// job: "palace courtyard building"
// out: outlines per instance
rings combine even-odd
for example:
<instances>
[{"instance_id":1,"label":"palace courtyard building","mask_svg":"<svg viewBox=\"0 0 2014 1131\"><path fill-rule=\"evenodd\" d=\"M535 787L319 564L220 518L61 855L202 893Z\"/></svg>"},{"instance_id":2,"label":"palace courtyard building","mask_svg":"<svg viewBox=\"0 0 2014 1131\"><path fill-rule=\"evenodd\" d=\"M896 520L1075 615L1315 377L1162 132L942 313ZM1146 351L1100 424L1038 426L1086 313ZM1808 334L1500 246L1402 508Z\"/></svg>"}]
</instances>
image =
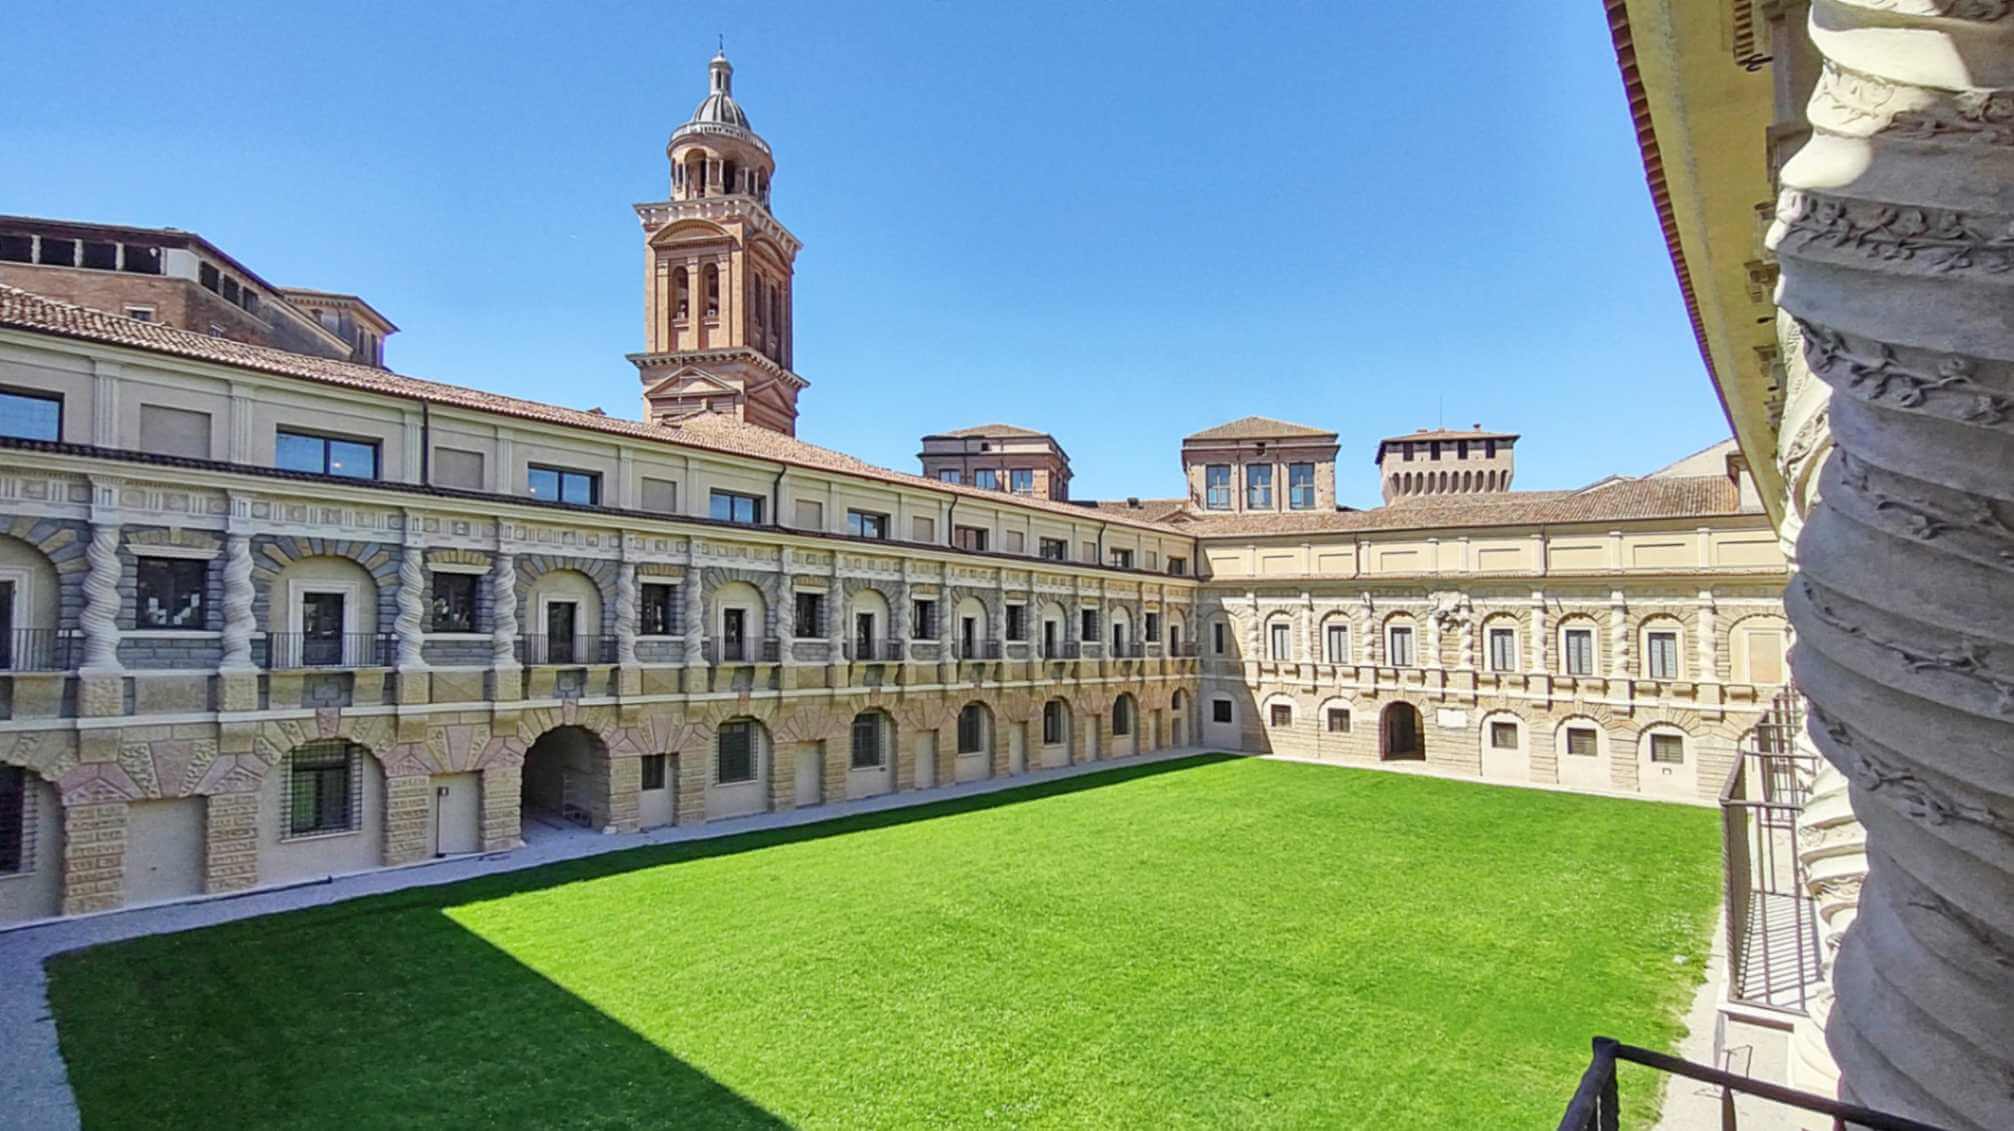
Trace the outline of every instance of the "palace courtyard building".
<instances>
[{"instance_id":1,"label":"palace courtyard building","mask_svg":"<svg viewBox=\"0 0 2014 1131\"><path fill-rule=\"evenodd\" d=\"M379 365L390 322L354 295L270 287L205 241L160 230L0 220L0 923L94 912L518 846L528 837L685 825L1191 747L1421 767L1487 781L1709 802L1786 680L1785 557L1741 452L1723 442L1664 469L1564 490L1512 490L1517 434L1473 428L1351 440L1373 464L1385 505L1362 511L1337 506L1337 431L1249 416L1180 439L1181 498L1076 499L1060 421L947 427L922 439L915 473L878 467L794 437L807 389L792 352L796 238L771 211L776 159L735 97L731 64L716 56L698 110L670 136L666 199L637 205L644 264L638 419L532 402L394 373ZM233 293L241 320L168 315Z\"/></svg>"}]
</instances>

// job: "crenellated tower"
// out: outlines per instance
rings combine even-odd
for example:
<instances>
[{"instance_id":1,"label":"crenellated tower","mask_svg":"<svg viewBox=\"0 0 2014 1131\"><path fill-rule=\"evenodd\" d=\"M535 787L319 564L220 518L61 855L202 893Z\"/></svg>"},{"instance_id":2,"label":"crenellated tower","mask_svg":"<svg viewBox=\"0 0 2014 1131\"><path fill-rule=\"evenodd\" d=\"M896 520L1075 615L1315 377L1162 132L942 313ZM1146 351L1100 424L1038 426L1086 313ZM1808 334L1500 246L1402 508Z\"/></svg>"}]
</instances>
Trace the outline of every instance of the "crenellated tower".
<instances>
[{"instance_id":1,"label":"crenellated tower","mask_svg":"<svg viewBox=\"0 0 2014 1131\"><path fill-rule=\"evenodd\" d=\"M797 395L808 383L792 371L792 278L799 242L769 211L774 162L769 145L752 130L732 91L733 67L722 53L708 63L708 92L688 120L672 133L667 148L670 170L669 200L635 205L645 235L644 283L645 352L629 356L641 375L646 419L659 422L702 412L722 413L786 434L794 434Z\"/></svg>"}]
</instances>

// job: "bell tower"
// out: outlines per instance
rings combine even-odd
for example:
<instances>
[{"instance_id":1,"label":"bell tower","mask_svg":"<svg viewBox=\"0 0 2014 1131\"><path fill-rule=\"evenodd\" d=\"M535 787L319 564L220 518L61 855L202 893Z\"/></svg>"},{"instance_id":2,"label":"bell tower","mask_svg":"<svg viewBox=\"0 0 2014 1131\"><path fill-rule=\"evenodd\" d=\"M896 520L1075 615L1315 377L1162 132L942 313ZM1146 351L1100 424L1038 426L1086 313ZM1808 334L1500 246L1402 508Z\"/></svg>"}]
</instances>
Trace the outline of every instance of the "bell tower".
<instances>
[{"instance_id":1,"label":"bell tower","mask_svg":"<svg viewBox=\"0 0 2014 1131\"><path fill-rule=\"evenodd\" d=\"M629 357L641 376L646 419L659 423L699 413L719 413L794 436L797 394L809 383L792 371L793 269L800 242L769 211L774 162L769 145L750 128L748 118L732 94L733 67L722 53L709 62L707 95L668 141L669 199L634 206L644 233L645 351Z\"/></svg>"}]
</instances>

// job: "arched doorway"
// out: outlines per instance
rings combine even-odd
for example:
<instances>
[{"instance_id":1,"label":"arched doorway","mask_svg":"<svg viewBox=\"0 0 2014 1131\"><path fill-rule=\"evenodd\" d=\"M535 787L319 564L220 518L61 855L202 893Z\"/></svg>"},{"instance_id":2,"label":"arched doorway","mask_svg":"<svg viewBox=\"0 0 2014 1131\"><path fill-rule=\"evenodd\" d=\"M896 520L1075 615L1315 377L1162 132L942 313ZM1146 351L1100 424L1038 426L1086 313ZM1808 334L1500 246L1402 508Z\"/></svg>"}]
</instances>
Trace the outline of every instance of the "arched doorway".
<instances>
[{"instance_id":1,"label":"arched doorway","mask_svg":"<svg viewBox=\"0 0 2014 1131\"><path fill-rule=\"evenodd\" d=\"M610 808L608 795L610 771L607 749L595 733L579 726L561 726L543 733L526 752L521 777L521 825L526 839L572 828L603 828L610 820Z\"/></svg>"},{"instance_id":2,"label":"arched doorway","mask_svg":"<svg viewBox=\"0 0 2014 1131\"><path fill-rule=\"evenodd\" d=\"M1140 752L1139 728L1140 724L1135 699L1131 694L1123 693L1115 698L1111 708L1110 727L1113 737L1113 757L1131 756Z\"/></svg>"},{"instance_id":3,"label":"arched doorway","mask_svg":"<svg viewBox=\"0 0 2014 1131\"><path fill-rule=\"evenodd\" d=\"M1188 742L1187 714L1189 709L1188 699L1184 690L1178 689L1173 692L1170 702L1171 734L1171 744L1178 748L1186 746Z\"/></svg>"},{"instance_id":4,"label":"arched doorway","mask_svg":"<svg viewBox=\"0 0 2014 1131\"><path fill-rule=\"evenodd\" d=\"M1425 760L1423 719L1418 709L1410 703L1394 702L1384 709L1381 720L1381 737L1380 760Z\"/></svg>"}]
</instances>

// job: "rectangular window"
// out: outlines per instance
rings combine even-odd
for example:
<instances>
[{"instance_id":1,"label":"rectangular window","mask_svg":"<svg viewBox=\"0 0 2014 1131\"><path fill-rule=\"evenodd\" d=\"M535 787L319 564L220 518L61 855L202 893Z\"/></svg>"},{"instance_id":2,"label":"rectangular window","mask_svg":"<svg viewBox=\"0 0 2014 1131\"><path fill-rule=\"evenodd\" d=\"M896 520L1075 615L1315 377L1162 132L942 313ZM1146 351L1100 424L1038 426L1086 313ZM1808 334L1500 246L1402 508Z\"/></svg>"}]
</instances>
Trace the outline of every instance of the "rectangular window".
<instances>
[{"instance_id":1,"label":"rectangular window","mask_svg":"<svg viewBox=\"0 0 2014 1131\"><path fill-rule=\"evenodd\" d=\"M1054 745L1063 742L1063 712L1060 704L1054 701L1045 704L1043 712L1043 728L1042 732L1044 745Z\"/></svg>"},{"instance_id":2,"label":"rectangular window","mask_svg":"<svg viewBox=\"0 0 2014 1131\"><path fill-rule=\"evenodd\" d=\"M752 722L731 722L720 725L717 735L716 780L719 785L753 782L756 778L755 738Z\"/></svg>"},{"instance_id":3,"label":"rectangular window","mask_svg":"<svg viewBox=\"0 0 2014 1131\"><path fill-rule=\"evenodd\" d=\"M1287 704L1273 704L1269 709L1269 722L1272 727L1278 728L1292 726L1292 707Z\"/></svg>"},{"instance_id":4,"label":"rectangular window","mask_svg":"<svg viewBox=\"0 0 2014 1131\"><path fill-rule=\"evenodd\" d=\"M1350 664L1349 627L1344 624L1330 624L1325 629L1326 645L1326 661L1331 664Z\"/></svg>"},{"instance_id":5,"label":"rectangular window","mask_svg":"<svg viewBox=\"0 0 2014 1131\"><path fill-rule=\"evenodd\" d=\"M1034 491L1034 474L1032 469L1012 469L1009 473L1010 490L1014 493L1022 495L1032 495Z\"/></svg>"},{"instance_id":6,"label":"rectangular window","mask_svg":"<svg viewBox=\"0 0 2014 1131\"><path fill-rule=\"evenodd\" d=\"M72 266L76 265L78 240L62 239L43 236L40 242L39 264L48 265Z\"/></svg>"},{"instance_id":7,"label":"rectangular window","mask_svg":"<svg viewBox=\"0 0 2014 1131\"><path fill-rule=\"evenodd\" d=\"M935 542L934 528L934 518L915 516L912 519L912 541L923 544L930 544Z\"/></svg>"},{"instance_id":8,"label":"rectangular window","mask_svg":"<svg viewBox=\"0 0 2014 1131\"><path fill-rule=\"evenodd\" d=\"M1272 465L1256 464L1246 466L1246 510L1263 510L1272 508L1273 470Z\"/></svg>"},{"instance_id":9,"label":"rectangular window","mask_svg":"<svg viewBox=\"0 0 2014 1131\"><path fill-rule=\"evenodd\" d=\"M1569 727L1566 731L1566 753L1570 755L1592 757L1597 755L1598 743L1597 732L1592 729L1575 727Z\"/></svg>"},{"instance_id":10,"label":"rectangular window","mask_svg":"<svg viewBox=\"0 0 2014 1131\"><path fill-rule=\"evenodd\" d=\"M643 510L659 514L678 514L678 485L676 481L647 477L641 478L640 503Z\"/></svg>"},{"instance_id":11,"label":"rectangular window","mask_svg":"<svg viewBox=\"0 0 2014 1131\"><path fill-rule=\"evenodd\" d=\"M709 515L713 520L746 525L759 525L763 523L764 501L761 497L715 489L711 491Z\"/></svg>"},{"instance_id":12,"label":"rectangular window","mask_svg":"<svg viewBox=\"0 0 2014 1131\"><path fill-rule=\"evenodd\" d=\"M1188 563L1186 557L1170 556L1167 563L1167 572L1173 576L1186 576L1188 571Z\"/></svg>"},{"instance_id":13,"label":"rectangular window","mask_svg":"<svg viewBox=\"0 0 2014 1131\"><path fill-rule=\"evenodd\" d=\"M595 505L599 503L600 474L596 473L553 467L531 465L527 472L527 493L534 498L580 505Z\"/></svg>"},{"instance_id":14,"label":"rectangular window","mask_svg":"<svg viewBox=\"0 0 2014 1131\"><path fill-rule=\"evenodd\" d=\"M63 400L58 395L0 390L0 436L53 442L61 439L62 408Z\"/></svg>"},{"instance_id":15,"label":"rectangular window","mask_svg":"<svg viewBox=\"0 0 2014 1131\"><path fill-rule=\"evenodd\" d=\"M976 753L982 751L984 722L981 708L975 704L967 707L960 713L957 724L957 752L961 754Z\"/></svg>"},{"instance_id":16,"label":"rectangular window","mask_svg":"<svg viewBox=\"0 0 2014 1131\"><path fill-rule=\"evenodd\" d=\"M815 638L823 635L824 594L800 591L795 594L793 635L799 638Z\"/></svg>"},{"instance_id":17,"label":"rectangular window","mask_svg":"<svg viewBox=\"0 0 2014 1131\"><path fill-rule=\"evenodd\" d=\"M852 536L885 541L888 537L888 515L854 510L848 510L848 531Z\"/></svg>"},{"instance_id":18,"label":"rectangular window","mask_svg":"<svg viewBox=\"0 0 2014 1131\"><path fill-rule=\"evenodd\" d=\"M1087 642L1096 642L1099 638L1099 616L1097 611L1092 609L1081 610L1080 625L1081 631L1080 640Z\"/></svg>"},{"instance_id":19,"label":"rectangular window","mask_svg":"<svg viewBox=\"0 0 2014 1131\"><path fill-rule=\"evenodd\" d=\"M678 586L661 583L645 583L640 586L640 599L638 633L645 636L670 636L679 634L678 606Z\"/></svg>"},{"instance_id":20,"label":"rectangular window","mask_svg":"<svg viewBox=\"0 0 2014 1131\"><path fill-rule=\"evenodd\" d=\"M137 321L148 322L155 322L156 308L152 306L140 305L126 305L123 312L126 317Z\"/></svg>"},{"instance_id":21,"label":"rectangular window","mask_svg":"<svg viewBox=\"0 0 2014 1131\"><path fill-rule=\"evenodd\" d=\"M997 471L992 469L983 469L974 473L974 485L982 489L993 490L999 489L999 475Z\"/></svg>"},{"instance_id":22,"label":"rectangular window","mask_svg":"<svg viewBox=\"0 0 2014 1131\"><path fill-rule=\"evenodd\" d=\"M1410 667L1414 665L1413 629L1406 626L1394 626L1388 629L1388 666L1397 667Z\"/></svg>"},{"instance_id":23,"label":"rectangular window","mask_svg":"<svg viewBox=\"0 0 2014 1131\"><path fill-rule=\"evenodd\" d=\"M1067 544L1065 540L1045 537L1038 540L1038 554L1042 559L1061 562L1067 559Z\"/></svg>"},{"instance_id":24,"label":"rectangular window","mask_svg":"<svg viewBox=\"0 0 2014 1131\"><path fill-rule=\"evenodd\" d=\"M1313 509L1316 505L1315 465L1311 463L1296 463L1289 465L1289 508L1300 510Z\"/></svg>"},{"instance_id":25,"label":"rectangular window","mask_svg":"<svg viewBox=\"0 0 2014 1131\"><path fill-rule=\"evenodd\" d=\"M140 409L140 434L141 450L153 454L208 460L211 454L211 415L205 412L143 404Z\"/></svg>"},{"instance_id":26,"label":"rectangular window","mask_svg":"<svg viewBox=\"0 0 2014 1131\"><path fill-rule=\"evenodd\" d=\"M1291 626L1284 622L1277 622L1269 626L1269 659L1276 661L1286 661L1292 659L1291 636Z\"/></svg>"},{"instance_id":27,"label":"rectangular window","mask_svg":"<svg viewBox=\"0 0 2014 1131\"><path fill-rule=\"evenodd\" d=\"M1680 735L1666 734L1651 734L1650 739L1650 760L1654 763L1661 764L1682 765L1684 761L1683 739Z\"/></svg>"},{"instance_id":28,"label":"rectangular window","mask_svg":"<svg viewBox=\"0 0 2014 1131\"><path fill-rule=\"evenodd\" d=\"M118 257L118 244L113 242L85 241L83 245L82 266L93 269L111 270L116 268Z\"/></svg>"},{"instance_id":29,"label":"rectangular window","mask_svg":"<svg viewBox=\"0 0 2014 1131\"><path fill-rule=\"evenodd\" d=\"M1491 722L1490 731L1491 748L1502 750L1515 750L1518 745L1517 725L1512 722Z\"/></svg>"},{"instance_id":30,"label":"rectangular window","mask_svg":"<svg viewBox=\"0 0 2014 1131\"><path fill-rule=\"evenodd\" d=\"M1133 550L1115 548L1109 551L1109 563L1113 568L1131 569L1133 565Z\"/></svg>"},{"instance_id":31,"label":"rectangular window","mask_svg":"<svg viewBox=\"0 0 2014 1131\"><path fill-rule=\"evenodd\" d=\"M1212 717L1214 722L1220 724L1228 724L1233 722L1233 705L1230 699L1219 698L1212 701Z\"/></svg>"},{"instance_id":32,"label":"rectangular window","mask_svg":"<svg viewBox=\"0 0 2014 1131\"><path fill-rule=\"evenodd\" d=\"M1024 641L1026 637L1026 605L1008 604L1005 608L1005 638L1010 641Z\"/></svg>"},{"instance_id":33,"label":"rectangular window","mask_svg":"<svg viewBox=\"0 0 2014 1131\"><path fill-rule=\"evenodd\" d=\"M1509 628L1491 628L1488 634L1488 646L1490 670L1497 672L1509 672L1517 669L1516 631Z\"/></svg>"},{"instance_id":34,"label":"rectangular window","mask_svg":"<svg viewBox=\"0 0 2014 1131\"><path fill-rule=\"evenodd\" d=\"M956 469L944 469L939 472L938 477L941 482L952 484L960 484L962 480L960 471Z\"/></svg>"},{"instance_id":35,"label":"rectangular window","mask_svg":"<svg viewBox=\"0 0 2014 1131\"><path fill-rule=\"evenodd\" d=\"M143 557L137 560L136 627L141 629L200 630L206 628L205 588L209 562L195 559Z\"/></svg>"},{"instance_id":36,"label":"rectangular window","mask_svg":"<svg viewBox=\"0 0 2014 1131\"><path fill-rule=\"evenodd\" d=\"M488 485L485 473L485 456L482 452L438 447L434 450L430 471L434 485L473 491L485 491Z\"/></svg>"},{"instance_id":37,"label":"rectangular window","mask_svg":"<svg viewBox=\"0 0 2014 1131\"><path fill-rule=\"evenodd\" d=\"M641 757L640 762L641 777L640 788L645 791L654 791L666 788L667 778L667 756L663 754L649 754Z\"/></svg>"},{"instance_id":38,"label":"rectangular window","mask_svg":"<svg viewBox=\"0 0 2014 1131\"><path fill-rule=\"evenodd\" d=\"M911 638L917 640L934 639L938 631L937 604L935 600L919 600L912 601L912 613L910 629Z\"/></svg>"},{"instance_id":39,"label":"rectangular window","mask_svg":"<svg viewBox=\"0 0 2014 1131\"><path fill-rule=\"evenodd\" d=\"M1434 441L1429 444L1431 460L1440 460L1442 446L1440 441Z\"/></svg>"},{"instance_id":40,"label":"rectangular window","mask_svg":"<svg viewBox=\"0 0 2014 1131\"><path fill-rule=\"evenodd\" d=\"M1218 655L1223 655L1226 651L1226 625L1220 621L1212 624L1213 652Z\"/></svg>"},{"instance_id":41,"label":"rectangular window","mask_svg":"<svg viewBox=\"0 0 2014 1131\"><path fill-rule=\"evenodd\" d=\"M1564 631L1564 663L1565 673L1572 676L1591 676L1594 670L1593 633L1591 629L1570 629Z\"/></svg>"},{"instance_id":42,"label":"rectangular window","mask_svg":"<svg viewBox=\"0 0 2014 1131\"><path fill-rule=\"evenodd\" d=\"M199 262L199 284L205 288L214 292L220 290L221 280L220 273L216 266L207 262Z\"/></svg>"},{"instance_id":43,"label":"rectangular window","mask_svg":"<svg viewBox=\"0 0 2014 1131\"><path fill-rule=\"evenodd\" d=\"M1205 470L1205 509L1220 510L1228 510L1232 507L1231 486L1231 467L1227 465L1208 465Z\"/></svg>"},{"instance_id":44,"label":"rectangular window","mask_svg":"<svg viewBox=\"0 0 2014 1131\"><path fill-rule=\"evenodd\" d=\"M363 479L378 479L378 444L374 441L363 441L282 429L275 434L275 467L287 470Z\"/></svg>"},{"instance_id":45,"label":"rectangular window","mask_svg":"<svg viewBox=\"0 0 2014 1131\"><path fill-rule=\"evenodd\" d=\"M1404 443L1400 445L1402 452L1402 459L1405 461L1412 461L1415 457L1414 445L1411 443Z\"/></svg>"},{"instance_id":46,"label":"rectangular window","mask_svg":"<svg viewBox=\"0 0 2014 1131\"><path fill-rule=\"evenodd\" d=\"M1327 713L1327 729L1329 733L1351 733L1351 718L1350 711L1346 708L1330 708Z\"/></svg>"},{"instance_id":47,"label":"rectangular window","mask_svg":"<svg viewBox=\"0 0 2014 1131\"><path fill-rule=\"evenodd\" d=\"M1650 679L1663 680L1674 680L1678 678L1679 668L1679 638L1676 632L1654 631L1647 634L1646 647L1647 674Z\"/></svg>"},{"instance_id":48,"label":"rectangular window","mask_svg":"<svg viewBox=\"0 0 2014 1131\"><path fill-rule=\"evenodd\" d=\"M1149 612L1144 615L1145 627L1145 639L1149 642L1159 642L1161 634L1161 614L1153 612Z\"/></svg>"},{"instance_id":49,"label":"rectangular window","mask_svg":"<svg viewBox=\"0 0 2014 1131\"><path fill-rule=\"evenodd\" d=\"M29 263L33 261L33 239L31 235L15 233L0 233L0 261Z\"/></svg>"},{"instance_id":50,"label":"rectangular window","mask_svg":"<svg viewBox=\"0 0 2014 1131\"><path fill-rule=\"evenodd\" d=\"M954 543L958 548L972 552L985 552L988 548L988 539L989 531L983 528L967 526L955 526L954 531Z\"/></svg>"},{"instance_id":51,"label":"rectangular window","mask_svg":"<svg viewBox=\"0 0 2014 1131\"><path fill-rule=\"evenodd\" d=\"M35 820L25 770L18 766L0 766L0 875L19 874L28 870L30 862L28 850L31 843L27 833Z\"/></svg>"},{"instance_id":52,"label":"rectangular window","mask_svg":"<svg viewBox=\"0 0 2014 1131\"><path fill-rule=\"evenodd\" d=\"M479 576L474 574L451 572L434 572L432 576L432 614L431 631L439 633L471 633L476 631L476 601Z\"/></svg>"},{"instance_id":53,"label":"rectangular window","mask_svg":"<svg viewBox=\"0 0 2014 1131\"><path fill-rule=\"evenodd\" d=\"M871 769L881 767L884 763L881 738L882 729L880 716L872 713L864 713L855 717L852 725L851 758L851 769Z\"/></svg>"},{"instance_id":54,"label":"rectangular window","mask_svg":"<svg viewBox=\"0 0 2014 1131\"><path fill-rule=\"evenodd\" d=\"M360 797L361 767L352 747L347 742L310 743L296 749L289 759L289 833L295 837L357 830L361 824Z\"/></svg>"}]
</instances>

